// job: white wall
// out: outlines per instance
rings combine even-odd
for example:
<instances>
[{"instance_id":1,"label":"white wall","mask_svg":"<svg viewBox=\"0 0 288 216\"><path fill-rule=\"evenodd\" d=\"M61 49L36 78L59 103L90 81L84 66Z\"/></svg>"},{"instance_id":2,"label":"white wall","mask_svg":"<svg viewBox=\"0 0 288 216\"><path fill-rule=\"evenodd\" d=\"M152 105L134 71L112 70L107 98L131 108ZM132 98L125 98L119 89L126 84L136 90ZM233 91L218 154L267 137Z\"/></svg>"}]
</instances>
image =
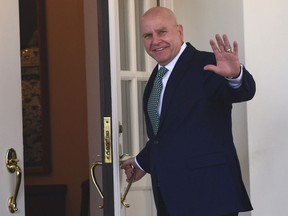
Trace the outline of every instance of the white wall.
<instances>
[{"instance_id":1,"label":"white wall","mask_svg":"<svg viewBox=\"0 0 288 216\"><path fill-rule=\"evenodd\" d=\"M243 13L243 9L242 0L219 0L215 1L207 0L178 0L174 2L173 9L178 18L178 22L184 26L184 40L192 43L192 45L201 50L211 51L209 40L214 37L216 33L222 34L227 33L231 41L237 40L239 44L239 51L240 61L244 64L244 36ZM249 193L250 186L249 181L248 137L247 132L247 122L246 103L242 103L233 105L233 129L234 139L242 169L243 180ZM251 213L241 213L240 216L246 216L251 215Z\"/></svg>"},{"instance_id":2,"label":"white wall","mask_svg":"<svg viewBox=\"0 0 288 216\"><path fill-rule=\"evenodd\" d=\"M287 24L288 16L288 1L282 0L269 1L267 0L244 0L244 10L245 54L246 63L253 73L257 83L257 91L256 96L252 102L248 104L248 130L250 167L251 187L251 196L255 209L252 214L254 216L288 216L287 206L288 188L287 184L288 180L288 165L287 161L288 147L288 117L287 113L288 107L287 93L288 89L287 84L288 76L287 72L288 48L287 40L288 36L288 28Z\"/></svg>"}]
</instances>

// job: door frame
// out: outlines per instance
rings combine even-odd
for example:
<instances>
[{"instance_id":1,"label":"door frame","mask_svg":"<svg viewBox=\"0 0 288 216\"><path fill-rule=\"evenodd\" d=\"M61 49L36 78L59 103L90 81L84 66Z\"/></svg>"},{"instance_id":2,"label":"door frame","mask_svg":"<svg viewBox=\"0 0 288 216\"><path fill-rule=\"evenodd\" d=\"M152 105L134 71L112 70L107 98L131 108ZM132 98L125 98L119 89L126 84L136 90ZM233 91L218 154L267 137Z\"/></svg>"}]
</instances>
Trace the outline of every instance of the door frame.
<instances>
[{"instance_id":1,"label":"door frame","mask_svg":"<svg viewBox=\"0 0 288 216\"><path fill-rule=\"evenodd\" d=\"M106 40L110 38L109 23L106 21L109 20L109 1L105 0L97 0L98 27L98 33L99 55L99 70L100 92L100 105L101 127L101 144L102 166L102 188L104 196L103 201L104 206L103 211L103 216L111 216L115 215L115 208L114 206L116 202L114 200L114 175L113 173L114 167L113 167L115 159L114 158L114 147L113 145L114 141L113 136L114 126L111 127L111 137L112 143L110 146L112 154L112 163L106 163L104 158L105 152L105 148L103 144L105 140L104 135L104 117L111 117L111 124L113 125L114 121L112 120L113 115L112 110L112 97L111 87L114 85L111 85L111 71L110 48L110 40Z\"/></svg>"}]
</instances>

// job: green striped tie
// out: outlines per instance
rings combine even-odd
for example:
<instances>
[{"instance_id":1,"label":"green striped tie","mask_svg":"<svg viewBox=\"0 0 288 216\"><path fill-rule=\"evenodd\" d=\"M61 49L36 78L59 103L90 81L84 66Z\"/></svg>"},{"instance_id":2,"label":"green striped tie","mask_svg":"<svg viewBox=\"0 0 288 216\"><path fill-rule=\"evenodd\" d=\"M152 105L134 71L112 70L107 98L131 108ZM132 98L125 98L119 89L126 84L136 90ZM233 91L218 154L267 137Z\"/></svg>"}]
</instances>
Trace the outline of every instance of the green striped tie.
<instances>
[{"instance_id":1,"label":"green striped tie","mask_svg":"<svg viewBox=\"0 0 288 216\"><path fill-rule=\"evenodd\" d=\"M148 113L152 126L154 134L156 135L158 131L159 123L158 106L161 92L162 88L162 80L163 76L167 73L168 69L164 67L161 67L158 71L156 77L154 81L153 87L148 101Z\"/></svg>"}]
</instances>

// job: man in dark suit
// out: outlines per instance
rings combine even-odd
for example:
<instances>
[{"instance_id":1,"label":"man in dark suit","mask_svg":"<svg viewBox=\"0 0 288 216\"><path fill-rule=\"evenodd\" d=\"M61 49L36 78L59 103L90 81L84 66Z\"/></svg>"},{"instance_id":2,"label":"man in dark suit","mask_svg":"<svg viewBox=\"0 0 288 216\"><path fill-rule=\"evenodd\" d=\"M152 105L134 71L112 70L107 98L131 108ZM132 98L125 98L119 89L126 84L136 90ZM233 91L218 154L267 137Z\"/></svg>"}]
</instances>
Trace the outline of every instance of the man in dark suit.
<instances>
[{"instance_id":1,"label":"man in dark suit","mask_svg":"<svg viewBox=\"0 0 288 216\"><path fill-rule=\"evenodd\" d=\"M243 183L238 159L232 136L232 126L231 117L232 103L246 101L252 99L255 93L255 83L252 76L239 61L238 54L238 45L235 41L232 48L227 36L216 35L216 41L210 41L213 53L196 50L190 43L184 43L183 36L183 27L178 23L174 14L171 10L161 7L155 7L148 10L141 19L141 30L145 48L148 54L158 62L145 88L143 99L144 112L149 140L146 145L135 158L131 158L122 163L121 169L125 169L128 182L135 172L135 181L139 180L147 173L151 174L154 197L158 216L227 216L238 215L239 212L253 210ZM154 95L158 92L158 96Z\"/></svg>"}]
</instances>

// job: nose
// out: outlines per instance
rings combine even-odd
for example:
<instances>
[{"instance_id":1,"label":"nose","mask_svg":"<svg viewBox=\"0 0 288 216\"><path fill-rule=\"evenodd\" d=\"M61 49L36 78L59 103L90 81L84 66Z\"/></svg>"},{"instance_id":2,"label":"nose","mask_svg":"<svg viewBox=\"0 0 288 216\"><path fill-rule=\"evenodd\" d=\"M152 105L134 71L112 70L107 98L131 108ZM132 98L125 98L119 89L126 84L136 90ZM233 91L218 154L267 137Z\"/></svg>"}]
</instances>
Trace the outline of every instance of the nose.
<instances>
[{"instance_id":1,"label":"nose","mask_svg":"<svg viewBox=\"0 0 288 216\"><path fill-rule=\"evenodd\" d=\"M153 34L152 43L153 44L159 44L161 40L159 36L156 34L154 36Z\"/></svg>"}]
</instances>

